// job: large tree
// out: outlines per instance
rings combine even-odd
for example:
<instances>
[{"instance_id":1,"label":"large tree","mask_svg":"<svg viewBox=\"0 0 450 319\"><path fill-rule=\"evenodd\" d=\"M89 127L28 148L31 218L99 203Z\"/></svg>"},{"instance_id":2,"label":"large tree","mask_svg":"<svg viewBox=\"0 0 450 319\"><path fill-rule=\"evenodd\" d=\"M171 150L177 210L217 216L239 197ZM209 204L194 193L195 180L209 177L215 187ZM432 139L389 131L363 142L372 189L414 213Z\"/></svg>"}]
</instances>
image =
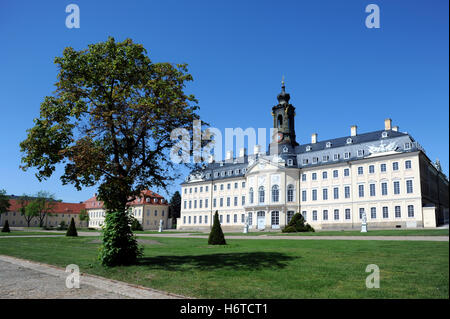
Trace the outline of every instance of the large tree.
<instances>
[{"instance_id":1,"label":"large tree","mask_svg":"<svg viewBox=\"0 0 450 319\"><path fill-rule=\"evenodd\" d=\"M39 227L44 227L44 221L47 216L51 216L54 211L54 209L56 202L53 194L45 191L39 191L36 195L27 205L25 208L25 216L31 216L36 217L39 221Z\"/></svg>"},{"instance_id":2,"label":"large tree","mask_svg":"<svg viewBox=\"0 0 450 319\"><path fill-rule=\"evenodd\" d=\"M6 190L2 189L0 191L0 223L2 214L7 212L9 211L10 203L9 198L10 197L6 196Z\"/></svg>"},{"instance_id":3,"label":"large tree","mask_svg":"<svg viewBox=\"0 0 450 319\"><path fill-rule=\"evenodd\" d=\"M54 58L59 70L54 96L47 96L42 103L40 115L35 121L34 127L28 130L28 136L21 144L21 149L25 154L22 159L24 169L34 167L38 170L36 176L40 180L50 177L59 163L65 163L64 173L61 177L63 184L73 183L77 189L98 185L98 199L103 201L107 210L100 258L103 264L109 266L134 263L139 255L139 250L129 226L128 204L145 189L157 187L165 188L170 181L178 177L174 172L174 163L170 161L169 151L176 141L171 141L171 132L176 128L183 128L192 134L192 122L198 118L195 96L184 93L186 84L194 79L188 72L186 64L152 63L143 46L128 39L118 43L111 37L105 42L89 45L87 49L78 51L70 47L64 49L62 57Z\"/></svg>"}]
</instances>

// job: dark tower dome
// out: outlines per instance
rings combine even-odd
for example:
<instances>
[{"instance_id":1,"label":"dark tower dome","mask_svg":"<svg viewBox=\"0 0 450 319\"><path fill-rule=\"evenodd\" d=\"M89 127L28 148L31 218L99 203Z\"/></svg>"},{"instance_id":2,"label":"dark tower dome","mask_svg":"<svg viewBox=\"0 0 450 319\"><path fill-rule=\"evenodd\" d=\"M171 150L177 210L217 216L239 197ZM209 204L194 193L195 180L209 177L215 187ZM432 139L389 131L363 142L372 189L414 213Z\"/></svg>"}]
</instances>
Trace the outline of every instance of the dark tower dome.
<instances>
[{"instance_id":1,"label":"dark tower dome","mask_svg":"<svg viewBox=\"0 0 450 319\"><path fill-rule=\"evenodd\" d=\"M277 97L279 104L288 104L290 99L290 97L289 93L286 93L285 90L284 79L282 82L282 91Z\"/></svg>"}]
</instances>

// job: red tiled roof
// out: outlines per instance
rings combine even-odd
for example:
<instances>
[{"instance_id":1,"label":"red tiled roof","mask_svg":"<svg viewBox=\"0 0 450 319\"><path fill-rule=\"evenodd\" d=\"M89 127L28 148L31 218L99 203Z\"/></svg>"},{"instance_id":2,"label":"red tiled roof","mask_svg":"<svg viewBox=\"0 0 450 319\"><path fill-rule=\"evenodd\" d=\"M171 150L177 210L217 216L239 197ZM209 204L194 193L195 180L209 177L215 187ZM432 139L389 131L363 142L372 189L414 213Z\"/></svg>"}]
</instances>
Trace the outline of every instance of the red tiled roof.
<instances>
[{"instance_id":1,"label":"red tiled roof","mask_svg":"<svg viewBox=\"0 0 450 319\"><path fill-rule=\"evenodd\" d=\"M143 205L141 204L150 205L164 205L168 206L168 204L164 197L150 190L144 190L146 191L142 191L142 197L138 198L131 202L131 205ZM96 196L95 196L83 202L86 208L86 209L101 208L103 208L103 202L98 200Z\"/></svg>"},{"instance_id":2,"label":"red tiled roof","mask_svg":"<svg viewBox=\"0 0 450 319\"><path fill-rule=\"evenodd\" d=\"M65 214L63 213L70 214L79 214L81 210L85 208L85 205L82 203L73 203L53 202L56 204L54 204L52 213L57 214ZM9 211L15 212L19 212L21 206L18 200L14 200L12 199L9 201L11 205L9 209Z\"/></svg>"}]
</instances>

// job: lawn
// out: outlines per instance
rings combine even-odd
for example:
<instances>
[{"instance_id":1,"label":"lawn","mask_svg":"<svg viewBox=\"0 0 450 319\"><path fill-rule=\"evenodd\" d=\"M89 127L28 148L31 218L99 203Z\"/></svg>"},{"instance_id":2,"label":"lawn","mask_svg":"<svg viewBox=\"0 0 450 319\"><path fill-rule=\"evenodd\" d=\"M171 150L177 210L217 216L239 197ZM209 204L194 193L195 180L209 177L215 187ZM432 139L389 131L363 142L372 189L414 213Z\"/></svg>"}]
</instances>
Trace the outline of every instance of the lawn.
<instances>
[{"instance_id":1,"label":"lawn","mask_svg":"<svg viewBox=\"0 0 450 319\"><path fill-rule=\"evenodd\" d=\"M294 233L282 233L281 231L277 232L260 231L256 231L250 232L246 234L237 232L225 233L226 236L239 236L237 235L258 236L264 235L271 236L339 236L449 236L449 229L398 229L393 230L370 230L365 233L361 233L360 230L325 231L308 232Z\"/></svg>"},{"instance_id":2,"label":"lawn","mask_svg":"<svg viewBox=\"0 0 450 319\"><path fill-rule=\"evenodd\" d=\"M20 236L39 235L65 235L66 231L62 232L54 232L26 231L14 231L12 230L11 232L7 233L0 232L0 236Z\"/></svg>"},{"instance_id":3,"label":"lawn","mask_svg":"<svg viewBox=\"0 0 450 319\"><path fill-rule=\"evenodd\" d=\"M140 237L144 246L144 256L137 265L111 268L102 267L97 260L99 242L98 237L81 237L75 238L58 237L54 238L13 238L0 240L0 253L64 267L69 264L78 264L81 271L183 295L200 298L449 298L449 242L391 241L339 241L327 240L313 241L228 239L228 246L208 246L205 239L190 239L151 237ZM369 274L364 271L369 264L377 264L380 270L380 289L366 289L365 279Z\"/></svg>"}]
</instances>

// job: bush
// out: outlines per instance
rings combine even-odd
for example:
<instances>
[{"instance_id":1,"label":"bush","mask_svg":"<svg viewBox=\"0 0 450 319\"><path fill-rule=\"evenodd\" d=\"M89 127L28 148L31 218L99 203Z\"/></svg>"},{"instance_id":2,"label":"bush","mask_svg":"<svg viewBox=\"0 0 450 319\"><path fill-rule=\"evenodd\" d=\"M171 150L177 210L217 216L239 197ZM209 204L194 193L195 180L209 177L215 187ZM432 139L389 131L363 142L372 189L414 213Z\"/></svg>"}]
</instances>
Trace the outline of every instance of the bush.
<instances>
[{"instance_id":1,"label":"bush","mask_svg":"<svg viewBox=\"0 0 450 319\"><path fill-rule=\"evenodd\" d=\"M76 228L73 216L70 223L70 224L66 233L66 236L77 237L77 235L78 237Z\"/></svg>"},{"instance_id":2,"label":"bush","mask_svg":"<svg viewBox=\"0 0 450 319\"><path fill-rule=\"evenodd\" d=\"M305 222L304 218L300 213L296 213L288 224L282 231L283 233L294 232L315 232L314 228Z\"/></svg>"},{"instance_id":3,"label":"bush","mask_svg":"<svg viewBox=\"0 0 450 319\"><path fill-rule=\"evenodd\" d=\"M135 218L133 218L131 225L131 230L134 231L143 231L143 228L139 221Z\"/></svg>"},{"instance_id":4,"label":"bush","mask_svg":"<svg viewBox=\"0 0 450 319\"><path fill-rule=\"evenodd\" d=\"M8 232L9 234L10 230L8 220L6 220L2 229L1 232Z\"/></svg>"},{"instance_id":5,"label":"bush","mask_svg":"<svg viewBox=\"0 0 450 319\"><path fill-rule=\"evenodd\" d=\"M57 230L67 230L67 226L64 221L61 221L58 227L57 226Z\"/></svg>"},{"instance_id":6,"label":"bush","mask_svg":"<svg viewBox=\"0 0 450 319\"><path fill-rule=\"evenodd\" d=\"M52 226L43 226L42 229L45 230L53 230L56 229Z\"/></svg>"},{"instance_id":7,"label":"bush","mask_svg":"<svg viewBox=\"0 0 450 319\"><path fill-rule=\"evenodd\" d=\"M103 242L100 251L99 258L103 266L129 265L137 262L138 257L142 256L143 252L142 247L139 247L135 236L131 230L130 225L132 221L126 210L122 212L106 212L105 223L103 227Z\"/></svg>"},{"instance_id":8,"label":"bush","mask_svg":"<svg viewBox=\"0 0 450 319\"><path fill-rule=\"evenodd\" d=\"M218 211L216 211L214 217L214 221L213 226L209 235L208 242L209 245L226 245L226 241L222 230L221 227L218 214Z\"/></svg>"}]
</instances>

